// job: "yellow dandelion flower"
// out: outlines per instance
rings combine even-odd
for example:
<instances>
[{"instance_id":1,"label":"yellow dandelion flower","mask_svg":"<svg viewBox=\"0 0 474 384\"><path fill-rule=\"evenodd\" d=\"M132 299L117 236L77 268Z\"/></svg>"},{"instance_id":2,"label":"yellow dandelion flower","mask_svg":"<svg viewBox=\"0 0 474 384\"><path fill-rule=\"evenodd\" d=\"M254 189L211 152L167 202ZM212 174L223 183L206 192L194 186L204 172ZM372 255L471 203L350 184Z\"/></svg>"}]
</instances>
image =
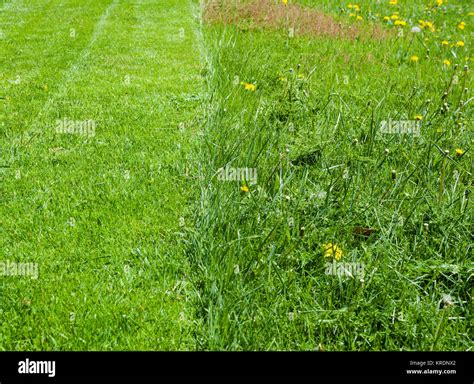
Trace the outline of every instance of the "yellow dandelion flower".
<instances>
[{"instance_id":1,"label":"yellow dandelion flower","mask_svg":"<svg viewBox=\"0 0 474 384\"><path fill-rule=\"evenodd\" d=\"M408 24L405 21L401 20L396 20L394 23L394 25L399 26L405 26Z\"/></svg>"},{"instance_id":2,"label":"yellow dandelion flower","mask_svg":"<svg viewBox=\"0 0 474 384\"><path fill-rule=\"evenodd\" d=\"M460 149L461 148L457 148L455 151L456 156L459 157L463 155L464 154L464 150Z\"/></svg>"},{"instance_id":3,"label":"yellow dandelion flower","mask_svg":"<svg viewBox=\"0 0 474 384\"><path fill-rule=\"evenodd\" d=\"M341 260L343 253L342 249L335 244L332 243L328 243L323 245L324 255L324 257L331 258L333 258L338 261Z\"/></svg>"},{"instance_id":4,"label":"yellow dandelion flower","mask_svg":"<svg viewBox=\"0 0 474 384\"><path fill-rule=\"evenodd\" d=\"M390 20L390 17L388 16L384 16L383 20L388 21Z\"/></svg>"},{"instance_id":5,"label":"yellow dandelion flower","mask_svg":"<svg viewBox=\"0 0 474 384\"><path fill-rule=\"evenodd\" d=\"M415 120L420 121L424 118L423 117L422 115L415 115L414 118Z\"/></svg>"},{"instance_id":6,"label":"yellow dandelion flower","mask_svg":"<svg viewBox=\"0 0 474 384\"><path fill-rule=\"evenodd\" d=\"M249 191L249 190L248 186L244 185L240 187L241 192L246 193L250 192Z\"/></svg>"},{"instance_id":7,"label":"yellow dandelion flower","mask_svg":"<svg viewBox=\"0 0 474 384\"><path fill-rule=\"evenodd\" d=\"M357 15L355 13L351 13L350 12L349 17L354 17Z\"/></svg>"},{"instance_id":8,"label":"yellow dandelion flower","mask_svg":"<svg viewBox=\"0 0 474 384\"><path fill-rule=\"evenodd\" d=\"M363 17L359 15L356 17L356 20L360 20L358 21L363 20Z\"/></svg>"},{"instance_id":9,"label":"yellow dandelion flower","mask_svg":"<svg viewBox=\"0 0 474 384\"><path fill-rule=\"evenodd\" d=\"M282 0L282 2L285 6L286 4L287 6L288 0Z\"/></svg>"},{"instance_id":10,"label":"yellow dandelion flower","mask_svg":"<svg viewBox=\"0 0 474 384\"><path fill-rule=\"evenodd\" d=\"M446 59L444 61L443 59L443 64L446 66L450 66L451 64L450 60Z\"/></svg>"},{"instance_id":11,"label":"yellow dandelion flower","mask_svg":"<svg viewBox=\"0 0 474 384\"><path fill-rule=\"evenodd\" d=\"M354 8L353 7L353 5L352 4L348 4L347 8L348 7L350 9Z\"/></svg>"},{"instance_id":12,"label":"yellow dandelion flower","mask_svg":"<svg viewBox=\"0 0 474 384\"><path fill-rule=\"evenodd\" d=\"M354 10L357 12L361 11L360 10L360 6L356 4L354 4Z\"/></svg>"},{"instance_id":13,"label":"yellow dandelion flower","mask_svg":"<svg viewBox=\"0 0 474 384\"><path fill-rule=\"evenodd\" d=\"M443 4L443 0L436 0L437 6L441 6Z\"/></svg>"},{"instance_id":14,"label":"yellow dandelion flower","mask_svg":"<svg viewBox=\"0 0 474 384\"><path fill-rule=\"evenodd\" d=\"M394 14L389 18L393 20L398 20L399 18L400 17L396 14Z\"/></svg>"},{"instance_id":15,"label":"yellow dandelion flower","mask_svg":"<svg viewBox=\"0 0 474 384\"><path fill-rule=\"evenodd\" d=\"M389 3L389 5L397 5L398 1L399 0L390 0Z\"/></svg>"},{"instance_id":16,"label":"yellow dandelion flower","mask_svg":"<svg viewBox=\"0 0 474 384\"><path fill-rule=\"evenodd\" d=\"M446 40L444 40L441 42L442 46L449 46L449 42Z\"/></svg>"},{"instance_id":17,"label":"yellow dandelion flower","mask_svg":"<svg viewBox=\"0 0 474 384\"><path fill-rule=\"evenodd\" d=\"M243 85L245 89L245 90L254 91L256 90L256 86L254 84L243 82L241 82L241 85Z\"/></svg>"},{"instance_id":18,"label":"yellow dandelion flower","mask_svg":"<svg viewBox=\"0 0 474 384\"><path fill-rule=\"evenodd\" d=\"M474 16L474 12L470 12L469 14L468 12L468 16Z\"/></svg>"},{"instance_id":19,"label":"yellow dandelion flower","mask_svg":"<svg viewBox=\"0 0 474 384\"><path fill-rule=\"evenodd\" d=\"M455 45L458 47L464 47L465 45L466 44L462 41L457 41Z\"/></svg>"},{"instance_id":20,"label":"yellow dandelion flower","mask_svg":"<svg viewBox=\"0 0 474 384\"><path fill-rule=\"evenodd\" d=\"M462 21L462 22L459 23L457 27L458 29L463 30L465 29L466 23Z\"/></svg>"},{"instance_id":21,"label":"yellow dandelion flower","mask_svg":"<svg viewBox=\"0 0 474 384\"><path fill-rule=\"evenodd\" d=\"M414 55L410 57L410 62L415 63L419 61L419 57L416 55Z\"/></svg>"},{"instance_id":22,"label":"yellow dandelion flower","mask_svg":"<svg viewBox=\"0 0 474 384\"><path fill-rule=\"evenodd\" d=\"M435 27L433 23L429 21L423 20L419 20L419 24L421 28L430 30L431 32L435 32Z\"/></svg>"}]
</instances>

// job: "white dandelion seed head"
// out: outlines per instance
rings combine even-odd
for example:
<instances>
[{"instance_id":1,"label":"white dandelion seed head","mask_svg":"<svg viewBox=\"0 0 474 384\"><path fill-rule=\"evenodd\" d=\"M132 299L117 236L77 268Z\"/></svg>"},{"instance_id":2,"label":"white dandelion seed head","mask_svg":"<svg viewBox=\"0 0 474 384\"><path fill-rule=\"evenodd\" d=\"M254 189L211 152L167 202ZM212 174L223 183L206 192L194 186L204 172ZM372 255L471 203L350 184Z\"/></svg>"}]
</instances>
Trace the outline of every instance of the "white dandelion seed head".
<instances>
[{"instance_id":1,"label":"white dandelion seed head","mask_svg":"<svg viewBox=\"0 0 474 384\"><path fill-rule=\"evenodd\" d=\"M443 294L442 296L442 300L445 306L450 306L454 305L454 300L452 296L448 294Z\"/></svg>"}]
</instances>

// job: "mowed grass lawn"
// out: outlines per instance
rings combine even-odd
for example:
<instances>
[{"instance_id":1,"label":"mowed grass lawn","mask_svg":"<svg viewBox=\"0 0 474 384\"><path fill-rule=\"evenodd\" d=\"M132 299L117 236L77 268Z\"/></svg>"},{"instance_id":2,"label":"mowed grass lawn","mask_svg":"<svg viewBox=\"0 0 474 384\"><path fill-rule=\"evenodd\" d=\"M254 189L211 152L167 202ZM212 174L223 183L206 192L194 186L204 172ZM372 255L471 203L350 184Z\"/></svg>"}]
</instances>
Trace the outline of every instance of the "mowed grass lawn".
<instances>
[{"instance_id":1,"label":"mowed grass lawn","mask_svg":"<svg viewBox=\"0 0 474 384\"><path fill-rule=\"evenodd\" d=\"M341 1L204 1L65 1L13 1L1 9L0 61L1 187L2 259L39 263L39 279L2 276L0 349L119 350L129 349L276 350L472 350L472 248L473 244L472 171L472 7L468 1L399 0L351 4ZM57 120L96 121L95 137L56 133ZM222 167L254 171L255 181L245 177L220 177ZM380 131L389 124L417 129L418 134Z\"/></svg>"},{"instance_id":2,"label":"mowed grass lawn","mask_svg":"<svg viewBox=\"0 0 474 384\"><path fill-rule=\"evenodd\" d=\"M195 117L203 89L200 48L196 33L196 6L189 1L14 1L0 9L0 25L5 37L0 41L1 147L1 260L39 263L39 278L5 277L1 279L0 350L45 350L186 349L194 345L189 326L192 320L187 280L188 264L180 247L180 218L186 216L190 189L184 167L196 130ZM57 120L96 121L95 136L56 133Z\"/></svg>"}]
</instances>

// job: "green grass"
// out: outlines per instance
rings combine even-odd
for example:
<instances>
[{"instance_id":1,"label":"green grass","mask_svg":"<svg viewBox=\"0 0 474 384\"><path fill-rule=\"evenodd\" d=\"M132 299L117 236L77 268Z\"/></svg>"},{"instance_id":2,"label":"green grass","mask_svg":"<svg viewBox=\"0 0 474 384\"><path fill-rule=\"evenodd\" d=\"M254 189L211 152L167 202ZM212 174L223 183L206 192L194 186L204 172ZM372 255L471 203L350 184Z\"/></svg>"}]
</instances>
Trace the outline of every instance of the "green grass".
<instances>
[{"instance_id":1,"label":"green grass","mask_svg":"<svg viewBox=\"0 0 474 384\"><path fill-rule=\"evenodd\" d=\"M468 1L452 0L438 8L430 0L399 0L397 6L360 0L361 22L350 16L346 2L307 0L297 3L322 9L342 22L363 26L374 22L395 33L384 40L289 36L286 31L214 24L200 26L198 4L188 1L14 1L0 10L0 98L1 260L39 263L39 278L0 276L0 350L472 350L472 200L472 70L472 30L472 7ZM328 276L323 244L334 243L344 252L340 263L362 263L365 276ZM412 120L421 115L421 136L380 134L382 120ZM54 133L57 119L97 121L95 137ZM258 181L243 192L244 181L219 181L218 169L225 166L257 169ZM402 32L382 18L396 12L407 22ZM434 22L436 31L410 32L420 19ZM368 238L353 235L356 226L375 230ZM246 90L240 82L253 83L257 90ZM467 26L462 30L456 26L463 20Z\"/></svg>"},{"instance_id":2,"label":"green grass","mask_svg":"<svg viewBox=\"0 0 474 384\"><path fill-rule=\"evenodd\" d=\"M194 139L196 109L202 96L201 59L196 35L195 6L188 1L90 1L15 2L0 13L1 24L7 38L0 42L1 94L7 96L1 104L2 226L1 247L3 260L39 263L38 280L19 277L2 278L2 296L0 348L8 350L37 350L187 349L194 345L191 333L192 309L185 304L189 297L187 276L189 268L180 246L180 217L184 216L191 190L183 167ZM65 118L76 121L95 120L97 125L95 138L55 133L56 120ZM18 77L20 84L10 83Z\"/></svg>"},{"instance_id":3,"label":"green grass","mask_svg":"<svg viewBox=\"0 0 474 384\"><path fill-rule=\"evenodd\" d=\"M414 35L407 26L402 37L379 41L346 41L333 39L288 37L285 31L256 30L253 34L239 28L214 26L206 29L206 39L212 58L212 103L207 115L206 136L201 155L203 183L196 232L188 252L201 294L201 314L205 319L199 346L206 349L253 350L287 349L296 350L467 350L473 346L468 330L472 320L472 205L468 194L472 186L472 103L460 107L460 100L470 100L470 72L463 70L469 56L468 32L457 31L455 22L467 7L453 1L445 18L452 26L446 33L451 39L467 41L464 48L445 52L429 31ZM343 261L364 264L365 278L327 276L322 246L326 243L336 243L343 251ZM258 184L242 195L239 182L224 183L215 177L216 171L227 164L237 168L257 168ZM413 119L415 115L423 115L420 139L407 135L381 135L378 131L382 120ZM356 238L352 231L355 226L375 228L376 232L367 239ZM258 87L255 92L246 90L234 81L235 76ZM442 305L443 294L454 297L454 306ZM307 153L317 154L307 161L294 161ZM448 56L453 66L443 69L442 60ZM439 112L444 101L450 104L449 112ZM408 60L415 53L421 58L415 65ZM462 157L453 156L456 148L465 149ZM450 151L450 157L445 157L436 146ZM449 87L455 75L458 81ZM425 58L427 47L432 52Z\"/></svg>"}]
</instances>

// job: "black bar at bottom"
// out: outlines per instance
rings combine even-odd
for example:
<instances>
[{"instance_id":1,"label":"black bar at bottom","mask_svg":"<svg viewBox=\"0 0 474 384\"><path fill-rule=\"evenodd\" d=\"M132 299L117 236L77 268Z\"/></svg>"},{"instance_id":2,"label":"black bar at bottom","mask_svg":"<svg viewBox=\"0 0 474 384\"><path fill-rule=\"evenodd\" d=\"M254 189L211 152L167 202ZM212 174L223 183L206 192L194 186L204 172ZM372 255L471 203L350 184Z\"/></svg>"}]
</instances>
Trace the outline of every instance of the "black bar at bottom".
<instances>
[{"instance_id":1,"label":"black bar at bottom","mask_svg":"<svg viewBox=\"0 0 474 384\"><path fill-rule=\"evenodd\" d=\"M239 382L245 377L285 377L301 378L296 382L313 382L315 378L342 378L349 382L351 377L359 382L363 378L375 378L384 384L390 377L398 382L435 383L473 383L472 353L468 352L0 352L0 384L24 382L71 382L71 378L76 378L85 383L90 383L92 378L145 378L212 377L219 378L240 377Z\"/></svg>"}]
</instances>

